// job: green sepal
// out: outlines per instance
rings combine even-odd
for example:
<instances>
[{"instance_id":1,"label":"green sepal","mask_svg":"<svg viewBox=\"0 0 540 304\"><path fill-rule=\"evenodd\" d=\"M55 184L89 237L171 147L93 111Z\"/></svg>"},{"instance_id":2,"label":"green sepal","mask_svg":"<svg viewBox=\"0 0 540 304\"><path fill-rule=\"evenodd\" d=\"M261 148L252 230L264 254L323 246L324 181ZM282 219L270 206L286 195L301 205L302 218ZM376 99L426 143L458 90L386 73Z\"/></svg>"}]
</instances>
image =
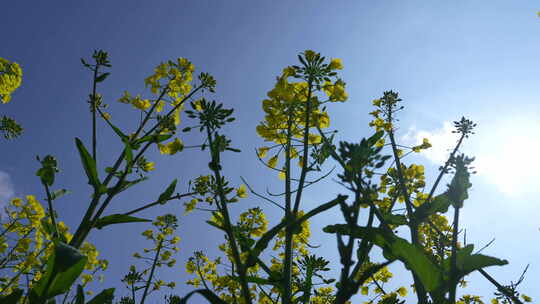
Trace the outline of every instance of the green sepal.
<instances>
[{"instance_id":1,"label":"green sepal","mask_svg":"<svg viewBox=\"0 0 540 304\"><path fill-rule=\"evenodd\" d=\"M140 218L135 217L123 214L114 214L112 215L106 216L99 219L97 221L94 227L98 228L96 229L101 229L106 226L114 224L126 223L141 222L151 222L151 220Z\"/></svg>"}]
</instances>

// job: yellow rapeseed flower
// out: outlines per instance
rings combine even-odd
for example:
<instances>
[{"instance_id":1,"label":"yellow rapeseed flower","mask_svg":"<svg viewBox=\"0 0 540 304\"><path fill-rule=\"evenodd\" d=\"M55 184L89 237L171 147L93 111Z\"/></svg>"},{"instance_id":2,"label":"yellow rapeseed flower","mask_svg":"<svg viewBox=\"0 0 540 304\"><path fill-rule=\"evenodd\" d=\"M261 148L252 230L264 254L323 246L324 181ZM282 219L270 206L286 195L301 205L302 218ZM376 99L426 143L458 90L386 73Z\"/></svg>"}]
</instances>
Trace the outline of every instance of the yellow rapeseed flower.
<instances>
[{"instance_id":1,"label":"yellow rapeseed flower","mask_svg":"<svg viewBox=\"0 0 540 304\"><path fill-rule=\"evenodd\" d=\"M247 190L246 185L242 184L236 191L236 195L241 198L246 198L247 196Z\"/></svg>"},{"instance_id":2,"label":"yellow rapeseed flower","mask_svg":"<svg viewBox=\"0 0 540 304\"><path fill-rule=\"evenodd\" d=\"M333 58L335 59L332 59L329 65L329 67L330 69L339 70L343 69L343 65L341 59L337 58Z\"/></svg>"},{"instance_id":3,"label":"yellow rapeseed flower","mask_svg":"<svg viewBox=\"0 0 540 304\"><path fill-rule=\"evenodd\" d=\"M158 144L159 149L161 154L167 154L172 155L177 153L178 152L183 150L184 146L180 139L176 138L175 139L175 140L164 145L162 144Z\"/></svg>"}]
</instances>

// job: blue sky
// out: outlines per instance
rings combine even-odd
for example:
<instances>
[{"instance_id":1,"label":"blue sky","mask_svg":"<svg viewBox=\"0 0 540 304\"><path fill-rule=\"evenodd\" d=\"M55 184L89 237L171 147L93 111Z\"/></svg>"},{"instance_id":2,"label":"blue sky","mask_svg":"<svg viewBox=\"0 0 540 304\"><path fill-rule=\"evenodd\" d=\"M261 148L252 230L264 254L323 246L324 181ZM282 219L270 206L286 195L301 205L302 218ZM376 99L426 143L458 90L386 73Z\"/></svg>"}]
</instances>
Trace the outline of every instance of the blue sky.
<instances>
[{"instance_id":1,"label":"blue sky","mask_svg":"<svg viewBox=\"0 0 540 304\"><path fill-rule=\"evenodd\" d=\"M538 4L533 1L383 1L259 1L66 1L46 2L14 1L4 4L0 27L1 37L0 56L21 64L24 72L23 84L13 96L13 102L2 106L2 113L15 118L25 127L24 136L3 145L0 163L0 199L29 194L42 198L44 194L35 172L38 166L34 156L50 154L57 156L62 171L55 184L73 192L57 203L61 217L73 228L81 219L90 193L72 140L77 136L89 143L91 123L86 101L91 88L91 76L80 64L79 57L89 57L94 49L108 50L113 65L112 74L99 89L110 106L113 120L124 129L132 128L138 121L137 111L116 102L124 90L145 94L143 80L159 62L185 56L195 64L197 72L210 72L218 82L215 99L235 109L236 122L225 129L242 154L226 154L224 171L233 183L239 184L242 175L257 189L280 191L279 180L269 174L257 161L253 151L264 143L256 136L255 127L263 117L261 103L282 68L295 62L297 53L309 49L342 59L345 67L341 74L347 85L349 101L331 108L332 127L339 130L338 139L354 141L371 134L367 127L372 100L387 90L399 91L407 108L401 113L398 134L404 143L414 144L423 137L430 138L435 147L421 156L408 160L425 164L429 186L448 148L452 148L454 140L448 126L463 115L478 123L477 133L466 142L463 151L477 157L478 174L473 176L473 189L462 214L468 241L480 247L496 237L496 242L483 253L508 259L511 265L487 270L502 283L517 280L523 268L532 263L521 290L536 299L540 298L539 266L534 262L540 253L538 227L540 166L536 160L540 144L538 89L540 64ZM109 212L121 211L154 199L172 179L178 178L185 190L188 180L207 171L207 155L192 150L175 157L162 157L154 150L148 157L156 162L157 169L145 185L119 197ZM120 286L119 279L135 261L125 258L141 248L150 246L139 234L148 226L125 225L93 233L91 239L111 263L104 285L93 285L96 290L110 286ZM223 236L203 223L208 214L200 213L180 218L181 251L178 258L182 262L195 250L204 249L211 253ZM110 162L122 145L103 124L100 128L99 159ZM343 190L330 180L306 195L306 208L327 201ZM337 257L334 237L316 234L312 242L323 245L319 252L331 259ZM483 278L473 275L466 291L488 297L494 289ZM180 215L183 208L176 202L143 214L149 218L169 211ZM161 272L164 279L182 282L187 278L180 264L173 270ZM335 222L331 216L313 220L313 230ZM241 203L245 208L266 203L253 198ZM182 138L188 144L198 144L201 136ZM175 291L182 295L191 288L180 285ZM126 294L125 290L118 288L117 295ZM270 213L278 211L265 205Z\"/></svg>"}]
</instances>

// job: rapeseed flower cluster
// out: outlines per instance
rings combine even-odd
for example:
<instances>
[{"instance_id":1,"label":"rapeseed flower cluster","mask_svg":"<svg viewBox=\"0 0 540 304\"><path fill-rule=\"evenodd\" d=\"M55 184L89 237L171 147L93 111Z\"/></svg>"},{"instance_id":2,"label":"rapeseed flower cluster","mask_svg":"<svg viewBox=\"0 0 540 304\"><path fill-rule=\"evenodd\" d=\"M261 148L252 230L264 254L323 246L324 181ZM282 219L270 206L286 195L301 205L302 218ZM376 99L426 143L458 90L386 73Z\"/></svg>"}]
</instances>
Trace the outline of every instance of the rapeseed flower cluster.
<instances>
[{"instance_id":1,"label":"rapeseed flower cluster","mask_svg":"<svg viewBox=\"0 0 540 304\"><path fill-rule=\"evenodd\" d=\"M197 252L186 262L186 272L195 276L185 283L193 286L209 288L215 291L224 301L228 302L236 300L241 301L241 289L239 281L234 279L231 273L219 274L218 266L223 264L221 258L211 259L201 252ZM252 208L240 214L235 230L240 239L255 239L262 236L268 230L268 222L264 213L260 208ZM303 256L307 255L307 242L310 235L309 226L309 222L304 222L293 240L293 246L295 253L295 260L297 261ZM256 284L252 284L249 288L252 297L256 303L274 303L270 298L275 299L279 293L279 289L273 288L266 292L257 292ZM225 255L230 263L234 263L232 251L228 243L223 243L218 247ZM283 253L285 233L282 233L278 235L279 240L275 245L273 251L280 251L279 256L283 258ZM279 273L283 266L280 259L272 258L269 269L275 273ZM223 225L223 216L215 211L210 221L216 225ZM260 266L257 264L247 270L247 276L260 276ZM298 265L293 265L293 274L297 276L301 274ZM313 296L313 300L326 298L326 296L321 290L321 295ZM245 261L249 252L245 251L241 253L241 261ZM301 287L295 284L294 289L297 290ZM298 217L302 216L304 212L299 212Z\"/></svg>"},{"instance_id":2,"label":"rapeseed flower cluster","mask_svg":"<svg viewBox=\"0 0 540 304\"><path fill-rule=\"evenodd\" d=\"M171 106L173 110L171 116L163 117L159 116L156 118L160 124L158 131L161 134L174 134L176 127L181 123L180 114L184 107L184 102L188 95L192 91L192 87L191 83L193 79L194 65L185 58L179 58L175 61L170 61L162 63L155 68L154 73L145 79L145 83L146 87L150 87L150 91L154 94L159 94L159 98L151 99L142 98L140 94L134 96L127 91L117 100L122 103L130 104L135 108L148 114L152 114L154 110L158 113L162 112L167 105ZM161 154L167 154L172 155L183 150L184 146L182 142L178 137L167 143L158 143L158 148ZM149 165L143 168L144 172L153 170L153 166Z\"/></svg>"},{"instance_id":3,"label":"rapeseed flower cluster","mask_svg":"<svg viewBox=\"0 0 540 304\"><path fill-rule=\"evenodd\" d=\"M25 199L17 198L12 199L6 209L7 215L7 221L2 224L3 230L0 234L0 268L11 268L15 274L4 276L0 283L1 293L5 295L11 293L13 289L20 286L22 277L28 275L33 279L29 282L30 287L42 277L41 265L47 262L54 249L52 241L52 223L40 202L33 195L27 195ZM84 268L85 272L81 276L83 286L93 280L93 276L99 271L106 270L109 261L98 259L99 253L94 245L86 242L80 247L80 252L87 256L87 262ZM58 232L61 239L68 243L72 237L68 227L62 220L56 223Z\"/></svg>"},{"instance_id":4,"label":"rapeseed flower cluster","mask_svg":"<svg viewBox=\"0 0 540 304\"><path fill-rule=\"evenodd\" d=\"M151 281L152 291L160 290L164 286L171 288L175 288L175 282L166 282L160 279L153 278L143 279L143 276L148 274L153 267L159 268L165 265L170 268L175 267L177 260L172 256L180 250L176 245L180 241L180 237L173 235L178 226L178 221L177 217L171 214L167 214L162 216L158 216L152 224L155 228L146 230L141 234L148 240L153 242L153 247L143 249L143 253L135 252L133 255L134 258L152 262L151 265L140 272L137 271L135 266L131 265L130 272L125 277L123 281L127 284L139 289L144 287L136 287L135 284L146 284L149 279Z\"/></svg>"},{"instance_id":5,"label":"rapeseed flower cluster","mask_svg":"<svg viewBox=\"0 0 540 304\"><path fill-rule=\"evenodd\" d=\"M184 216L196 209L199 203L205 202L211 205L215 202L216 197L218 194L218 188L214 176L210 175L204 175L196 178L190 185L192 184L193 195L189 202L184 203ZM239 199L247 198L248 194L246 185L242 184L238 188L228 187L228 182L224 182L223 187L224 194L228 196L226 199L228 203L234 203L239 201ZM235 191L233 195L231 194Z\"/></svg>"},{"instance_id":6,"label":"rapeseed flower cluster","mask_svg":"<svg viewBox=\"0 0 540 304\"><path fill-rule=\"evenodd\" d=\"M303 53L307 62L305 69L295 66L290 66L283 69L282 74L278 77L274 88L267 93L268 98L262 101L262 105L265 115L264 121L256 127L257 134L267 141L277 144L271 147L261 147L257 153L260 158L266 157L269 150L279 148L278 152L268 159L267 165L272 168L277 168L279 153L283 151L283 147L290 137L292 144L290 154L291 160L300 156L295 146L302 146L304 142L304 134L306 129L316 128L323 129L330 127L330 118L323 105L328 102L346 101L348 97L345 91L345 84L340 78L332 82L330 77L336 76L334 70L342 69L343 65L339 59L334 59L328 64L323 64L319 62L320 55L308 49ZM323 143L320 134L308 132L306 145L317 145ZM289 78L303 78L299 81L289 83ZM317 77L324 79L324 83L318 83ZM280 177L284 179L284 172L280 169ZM303 161L301 157L298 164L303 167ZM319 94L326 95L326 100Z\"/></svg>"},{"instance_id":7,"label":"rapeseed flower cluster","mask_svg":"<svg viewBox=\"0 0 540 304\"><path fill-rule=\"evenodd\" d=\"M14 62L11 62L5 59L0 57L0 99L4 104L9 102L11 99L11 94L21 85L22 81L22 70L18 64Z\"/></svg>"}]
</instances>

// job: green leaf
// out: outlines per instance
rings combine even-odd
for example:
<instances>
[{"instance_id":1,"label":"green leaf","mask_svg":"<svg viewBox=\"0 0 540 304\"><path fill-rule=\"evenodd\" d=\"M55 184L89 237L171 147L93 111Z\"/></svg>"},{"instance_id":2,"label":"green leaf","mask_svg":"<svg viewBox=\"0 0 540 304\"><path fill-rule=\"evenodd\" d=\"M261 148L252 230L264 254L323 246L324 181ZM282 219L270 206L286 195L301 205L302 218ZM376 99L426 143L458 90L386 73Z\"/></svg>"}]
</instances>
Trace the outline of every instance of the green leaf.
<instances>
[{"instance_id":1,"label":"green leaf","mask_svg":"<svg viewBox=\"0 0 540 304\"><path fill-rule=\"evenodd\" d=\"M474 248L474 245L470 244L461 249L457 253L456 262L458 271L458 275L460 278L472 272L488 266L502 266L508 264L507 260L500 259L493 257L480 254L471 254ZM443 263L445 269L449 274L450 270L450 258L447 258Z\"/></svg>"},{"instance_id":2,"label":"green leaf","mask_svg":"<svg viewBox=\"0 0 540 304\"><path fill-rule=\"evenodd\" d=\"M112 302L114 298L114 294L115 288L109 288L104 290L89 301L87 304L112 304Z\"/></svg>"},{"instance_id":3,"label":"green leaf","mask_svg":"<svg viewBox=\"0 0 540 304\"><path fill-rule=\"evenodd\" d=\"M106 122L113 130L121 139L123 141L128 141L129 139L129 137L127 136L117 127L109 120L107 119L105 119ZM98 109L102 115L104 114L99 109L99 108Z\"/></svg>"},{"instance_id":4,"label":"green leaf","mask_svg":"<svg viewBox=\"0 0 540 304\"><path fill-rule=\"evenodd\" d=\"M174 192L176 187L177 181L177 179L174 179L173 181L161 195L159 196L158 201L160 204L164 204L167 202Z\"/></svg>"},{"instance_id":5,"label":"green leaf","mask_svg":"<svg viewBox=\"0 0 540 304\"><path fill-rule=\"evenodd\" d=\"M249 283L254 283L258 285L269 285L277 287L279 289L281 289L279 282L275 280L269 279L253 276L246 276L246 281ZM240 282L240 278L238 277L230 276L232 277L229 277L235 281Z\"/></svg>"},{"instance_id":6,"label":"green leaf","mask_svg":"<svg viewBox=\"0 0 540 304\"><path fill-rule=\"evenodd\" d=\"M179 304L187 304L189 299L192 295L197 293L204 297L206 300L212 304L227 304L226 302L219 298L216 294L211 291L207 289L199 289L193 291L189 293L184 297L180 300Z\"/></svg>"},{"instance_id":7,"label":"green leaf","mask_svg":"<svg viewBox=\"0 0 540 304\"><path fill-rule=\"evenodd\" d=\"M148 179L149 178L145 176L135 180L131 181L123 181L121 185L119 190L115 193L120 193L137 184ZM109 192L113 189L111 188L112 189L108 189L108 193Z\"/></svg>"},{"instance_id":8,"label":"green leaf","mask_svg":"<svg viewBox=\"0 0 540 304\"><path fill-rule=\"evenodd\" d=\"M80 155L84 170L89 180L89 184L93 186L95 190L98 190L101 184L98 177L95 161L94 160L89 153L80 139L76 137L76 145Z\"/></svg>"},{"instance_id":9,"label":"green leaf","mask_svg":"<svg viewBox=\"0 0 540 304\"><path fill-rule=\"evenodd\" d=\"M30 293L30 303L43 303L44 301L33 300L34 298L37 299L41 298L44 295L45 289L53 273L55 258L55 249L48 259L45 268L45 272L42 276L40 280L34 285Z\"/></svg>"},{"instance_id":10,"label":"green leaf","mask_svg":"<svg viewBox=\"0 0 540 304\"><path fill-rule=\"evenodd\" d=\"M377 132L369 138L368 137L367 141L369 145L370 146L374 146L377 142L378 141L384 136L385 132L383 131L379 131Z\"/></svg>"},{"instance_id":11,"label":"green leaf","mask_svg":"<svg viewBox=\"0 0 540 304\"><path fill-rule=\"evenodd\" d=\"M151 220L140 218L135 217L123 214L115 214L107 216L98 219L95 225L96 228L101 229L106 226L114 224L126 223L141 222L151 222Z\"/></svg>"},{"instance_id":12,"label":"green leaf","mask_svg":"<svg viewBox=\"0 0 540 304\"><path fill-rule=\"evenodd\" d=\"M398 226L407 224L407 220L406 216L389 213L384 213L386 214L382 214L382 216L387 224Z\"/></svg>"},{"instance_id":13,"label":"green leaf","mask_svg":"<svg viewBox=\"0 0 540 304\"><path fill-rule=\"evenodd\" d=\"M221 226L216 223L209 220L205 222L208 223L208 224L217 228L221 230L226 231L224 227Z\"/></svg>"},{"instance_id":14,"label":"green leaf","mask_svg":"<svg viewBox=\"0 0 540 304\"><path fill-rule=\"evenodd\" d=\"M111 73L107 72L100 75L101 76L96 77L96 83L103 82L110 74Z\"/></svg>"},{"instance_id":15,"label":"green leaf","mask_svg":"<svg viewBox=\"0 0 540 304\"><path fill-rule=\"evenodd\" d=\"M59 241L55 247L55 252L54 273L56 273L47 293L48 298L61 294L69 290L73 284L82 272L87 261L87 257L81 253L75 248Z\"/></svg>"},{"instance_id":16,"label":"green leaf","mask_svg":"<svg viewBox=\"0 0 540 304\"><path fill-rule=\"evenodd\" d=\"M82 285L79 284L77 287L77 292L75 298L75 304L84 304L85 302L85 298L84 291Z\"/></svg>"},{"instance_id":17,"label":"green leaf","mask_svg":"<svg viewBox=\"0 0 540 304\"><path fill-rule=\"evenodd\" d=\"M380 228L354 227L344 224L328 225L322 230L328 233L339 233L343 235L349 235L358 238L367 239L383 249L384 256L389 260L397 259L403 262L407 268L413 271L419 278L428 291L433 291L439 288L443 282L443 276L441 271L425 254L422 248L415 246L404 239L398 237Z\"/></svg>"},{"instance_id":18,"label":"green leaf","mask_svg":"<svg viewBox=\"0 0 540 304\"><path fill-rule=\"evenodd\" d=\"M55 200L61 197L66 194L70 193L71 192L65 189L61 189L54 191L51 195L51 199L54 200Z\"/></svg>"},{"instance_id":19,"label":"green leaf","mask_svg":"<svg viewBox=\"0 0 540 304\"><path fill-rule=\"evenodd\" d=\"M139 139L135 141L136 144L140 144L145 142L152 141L158 143L162 142L166 140L167 140L173 136L172 134L161 134L157 135L148 135Z\"/></svg>"},{"instance_id":20,"label":"green leaf","mask_svg":"<svg viewBox=\"0 0 540 304\"><path fill-rule=\"evenodd\" d=\"M460 209L463 205L464 200L468 199L468 189L473 185L469 181L469 173L465 171L467 169L463 169L457 168L456 173L453 178L447 190L446 194L452 202L453 206Z\"/></svg>"},{"instance_id":21,"label":"green leaf","mask_svg":"<svg viewBox=\"0 0 540 304\"><path fill-rule=\"evenodd\" d=\"M59 171L57 167L57 161L54 156L48 155L41 160L37 158L40 162L42 166L36 173L37 176L39 176L43 185L52 186L54 182L55 178L55 174Z\"/></svg>"},{"instance_id":22,"label":"green leaf","mask_svg":"<svg viewBox=\"0 0 540 304\"><path fill-rule=\"evenodd\" d=\"M55 247L46 265L45 274L36 285L32 291L33 294L32 298L37 298L42 301L63 293L69 290L72 285L82 272L87 261L87 257L80 253L77 249L62 242L55 241ZM36 303L40 303L38 300Z\"/></svg>"},{"instance_id":23,"label":"green leaf","mask_svg":"<svg viewBox=\"0 0 540 304\"><path fill-rule=\"evenodd\" d=\"M435 197L431 202L427 202L419 206L415 211L414 216L418 222L422 222L426 220L430 216L437 213L445 213L448 209L452 202L446 194L442 194Z\"/></svg>"},{"instance_id":24,"label":"green leaf","mask_svg":"<svg viewBox=\"0 0 540 304\"><path fill-rule=\"evenodd\" d=\"M23 294L23 290L19 289L14 289L12 293L6 296L0 296L0 303L5 304L17 304L22 296Z\"/></svg>"}]
</instances>

